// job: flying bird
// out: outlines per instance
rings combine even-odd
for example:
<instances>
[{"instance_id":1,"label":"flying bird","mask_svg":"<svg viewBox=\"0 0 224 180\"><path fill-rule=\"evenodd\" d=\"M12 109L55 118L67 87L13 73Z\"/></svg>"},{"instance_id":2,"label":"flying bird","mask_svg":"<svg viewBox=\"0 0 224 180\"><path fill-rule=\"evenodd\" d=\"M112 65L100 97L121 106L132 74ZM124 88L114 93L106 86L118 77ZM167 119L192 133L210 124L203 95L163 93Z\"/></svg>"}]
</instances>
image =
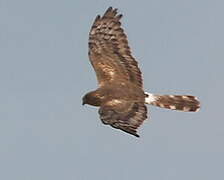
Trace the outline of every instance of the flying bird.
<instances>
[{"instance_id":1,"label":"flying bird","mask_svg":"<svg viewBox=\"0 0 224 180\"><path fill-rule=\"evenodd\" d=\"M116 9L109 7L101 18L99 14L94 21L89 34L89 58L97 77L99 88L88 93L83 98L83 105L86 104L99 107L99 113L102 123L124 131L138 137L137 130L140 125L147 119L147 109L146 104L152 105L173 110L178 110L188 112L194 112L198 111L200 107L200 103L195 96L185 95L159 95L145 92L143 88L142 75L137 62L131 53L126 34L124 32L121 26L121 22L122 14L118 14Z\"/></svg>"}]
</instances>

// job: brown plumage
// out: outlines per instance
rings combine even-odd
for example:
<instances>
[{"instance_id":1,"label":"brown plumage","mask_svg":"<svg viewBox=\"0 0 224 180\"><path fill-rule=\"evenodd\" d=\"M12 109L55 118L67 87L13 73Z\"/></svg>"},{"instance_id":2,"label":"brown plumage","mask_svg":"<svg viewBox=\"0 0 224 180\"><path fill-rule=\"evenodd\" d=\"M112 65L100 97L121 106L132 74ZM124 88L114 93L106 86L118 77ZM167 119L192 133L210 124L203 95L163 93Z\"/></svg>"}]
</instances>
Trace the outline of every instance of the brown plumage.
<instances>
[{"instance_id":1,"label":"brown plumage","mask_svg":"<svg viewBox=\"0 0 224 180\"><path fill-rule=\"evenodd\" d=\"M109 7L102 17L97 16L93 24L89 34L89 55L90 61L95 70L99 86L97 90L87 93L83 98L83 104L88 104L100 107L99 112L101 121L105 124L111 125L113 127L124 131L138 137L137 129L147 117L147 109L145 104L149 104L161 107L185 111L195 111L199 109L199 101L192 96L157 95L144 92L143 88L142 77L137 61L133 58L128 42L127 37L122 29L120 20L122 16L121 14L117 14L117 9Z\"/></svg>"},{"instance_id":2,"label":"brown plumage","mask_svg":"<svg viewBox=\"0 0 224 180\"><path fill-rule=\"evenodd\" d=\"M153 95L156 100L149 104L154 105L163 108L171 109L174 110L178 110L188 112L193 112L198 111L200 107L200 103L199 102L195 96L183 95Z\"/></svg>"},{"instance_id":3,"label":"brown plumage","mask_svg":"<svg viewBox=\"0 0 224 180\"><path fill-rule=\"evenodd\" d=\"M141 73L138 67L137 62L132 56L130 50L127 39L127 37L124 33L123 28L122 30L120 20L123 15L117 15L117 9L113 9L109 7L103 16L101 17L98 15L95 20L89 34L89 54L90 60L96 72L96 73L100 87L105 83L111 83L114 81L120 80L129 81L142 88L142 80Z\"/></svg>"}]
</instances>

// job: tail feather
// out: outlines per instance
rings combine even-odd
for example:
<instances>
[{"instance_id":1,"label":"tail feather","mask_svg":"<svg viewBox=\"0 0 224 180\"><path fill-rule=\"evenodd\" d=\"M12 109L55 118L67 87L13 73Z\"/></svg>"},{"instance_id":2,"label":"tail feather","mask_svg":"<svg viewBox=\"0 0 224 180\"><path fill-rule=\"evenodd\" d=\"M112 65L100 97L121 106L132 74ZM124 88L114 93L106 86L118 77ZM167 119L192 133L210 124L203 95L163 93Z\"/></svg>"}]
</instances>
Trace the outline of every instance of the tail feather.
<instances>
[{"instance_id":1,"label":"tail feather","mask_svg":"<svg viewBox=\"0 0 224 180\"><path fill-rule=\"evenodd\" d=\"M194 96L186 95L157 95L145 92L146 96L145 101L145 103L160 107L174 110L178 110L188 112L195 112L199 111L200 107L200 103L198 99Z\"/></svg>"}]
</instances>

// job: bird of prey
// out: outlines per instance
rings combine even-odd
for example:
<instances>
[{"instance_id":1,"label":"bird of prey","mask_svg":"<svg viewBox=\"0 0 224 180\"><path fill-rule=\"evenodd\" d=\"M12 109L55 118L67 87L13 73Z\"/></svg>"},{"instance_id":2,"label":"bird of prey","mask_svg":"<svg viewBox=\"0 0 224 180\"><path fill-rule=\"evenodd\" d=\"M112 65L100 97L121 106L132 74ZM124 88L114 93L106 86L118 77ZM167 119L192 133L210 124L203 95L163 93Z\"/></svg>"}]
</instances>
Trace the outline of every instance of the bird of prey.
<instances>
[{"instance_id":1,"label":"bird of prey","mask_svg":"<svg viewBox=\"0 0 224 180\"><path fill-rule=\"evenodd\" d=\"M185 95L159 95L145 92L143 88L142 75L137 62L131 53L130 46L129 48L127 37L122 28L120 20L122 18L122 14L118 14L116 9L109 7L101 18L99 14L94 21L89 34L89 58L97 77L99 88L88 93L83 98L83 105L86 104L99 107L99 113L102 123L124 131L138 137L137 129L147 117L147 108L145 104L149 104L163 108L188 112L194 112L198 111L200 107L200 103L195 96Z\"/></svg>"}]
</instances>

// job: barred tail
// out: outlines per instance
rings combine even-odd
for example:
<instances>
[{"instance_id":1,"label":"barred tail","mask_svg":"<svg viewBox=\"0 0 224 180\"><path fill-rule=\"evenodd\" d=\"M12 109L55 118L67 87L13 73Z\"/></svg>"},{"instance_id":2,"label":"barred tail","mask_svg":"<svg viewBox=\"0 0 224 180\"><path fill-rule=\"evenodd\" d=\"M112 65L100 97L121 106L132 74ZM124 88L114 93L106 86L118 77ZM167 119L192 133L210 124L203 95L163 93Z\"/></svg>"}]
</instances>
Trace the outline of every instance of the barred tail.
<instances>
[{"instance_id":1,"label":"barred tail","mask_svg":"<svg viewBox=\"0 0 224 180\"><path fill-rule=\"evenodd\" d=\"M199 111L200 107L200 103L198 99L194 96L184 95L157 95L145 92L146 96L145 101L145 103L160 107L162 108L166 108L174 110L178 110L188 112L195 112Z\"/></svg>"}]
</instances>

